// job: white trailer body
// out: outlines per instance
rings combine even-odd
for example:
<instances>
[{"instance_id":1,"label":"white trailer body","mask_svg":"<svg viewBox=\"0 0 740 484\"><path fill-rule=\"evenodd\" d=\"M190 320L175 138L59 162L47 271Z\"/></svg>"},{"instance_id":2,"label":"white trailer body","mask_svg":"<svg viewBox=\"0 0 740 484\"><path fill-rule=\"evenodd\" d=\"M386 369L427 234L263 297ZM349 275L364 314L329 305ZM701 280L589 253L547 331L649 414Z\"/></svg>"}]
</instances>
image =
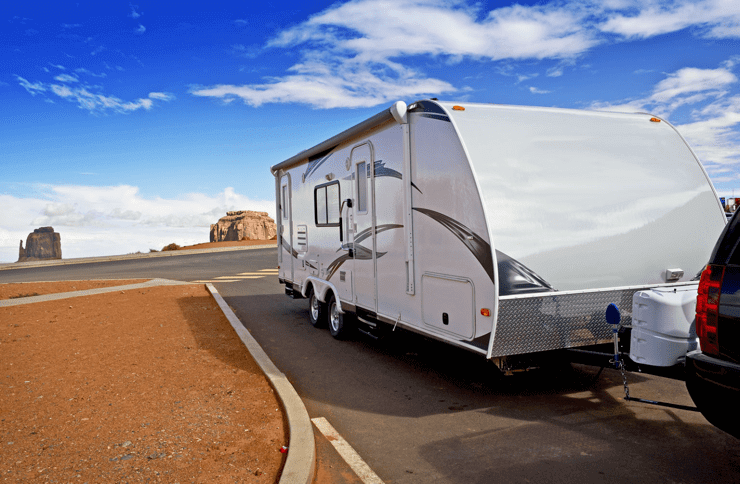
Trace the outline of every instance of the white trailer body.
<instances>
[{"instance_id":1,"label":"white trailer body","mask_svg":"<svg viewBox=\"0 0 740 484\"><path fill-rule=\"evenodd\" d=\"M603 317L608 303L616 303L624 320L631 317L633 294L653 288L686 286L703 268L726 219L713 186L696 156L671 124L648 114L628 114L423 100L407 106L403 102L271 168L276 180L279 278L288 293L305 297L313 293L323 304L333 298L340 313L356 313L363 321L404 327L495 358L610 342L611 332Z\"/></svg>"}]
</instances>

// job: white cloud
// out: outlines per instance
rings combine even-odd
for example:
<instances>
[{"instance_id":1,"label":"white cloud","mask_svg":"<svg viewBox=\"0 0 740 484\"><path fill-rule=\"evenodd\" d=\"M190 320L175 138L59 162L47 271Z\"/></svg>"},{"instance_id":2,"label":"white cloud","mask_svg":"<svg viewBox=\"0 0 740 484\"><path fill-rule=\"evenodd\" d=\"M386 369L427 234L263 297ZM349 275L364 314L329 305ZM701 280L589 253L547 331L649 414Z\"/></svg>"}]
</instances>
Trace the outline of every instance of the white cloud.
<instances>
[{"instance_id":1,"label":"white cloud","mask_svg":"<svg viewBox=\"0 0 740 484\"><path fill-rule=\"evenodd\" d=\"M227 102L239 97L246 103L253 106L259 106L266 103L304 103L318 108L355 107L367 107L411 96L456 91L449 83L440 80L416 78L411 72L405 76L383 75L382 69L373 70L364 66L355 68L353 72L336 65L304 64L293 68L299 73L287 76L275 82L248 86L220 85L204 88L195 88L190 91L193 95L220 98Z\"/></svg>"},{"instance_id":2,"label":"white cloud","mask_svg":"<svg viewBox=\"0 0 740 484\"><path fill-rule=\"evenodd\" d=\"M78 82L77 78L71 75L67 74L61 74L57 76L53 79L60 81L61 82Z\"/></svg>"},{"instance_id":3,"label":"white cloud","mask_svg":"<svg viewBox=\"0 0 740 484\"><path fill-rule=\"evenodd\" d=\"M0 194L0 206L5 207L0 213L0 261L11 262L17 260L19 240L25 241L28 234L40 226L52 226L62 237L62 250L64 258L124 254L138 251L147 252L150 248L160 249L171 242L187 245L208 241L210 225L231 210L247 210L264 211L274 218L275 205L273 200L252 200L228 188L215 196L193 193L171 199L142 197L137 187L123 185L108 187L80 186L40 186L42 194L34 197L22 198Z\"/></svg>"},{"instance_id":4,"label":"white cloud","mask_svg":"<svg viewBox=\"0 0 740 484\"><path fill-rule=\"evenodd\" d=\"M594 102L591 107L599 110L633 112L642 111L647 111L664 116L668 116L678 108L685 105L692 105L708 99L718 100L727 94L729 87L738 81L737 76L729 70L734 64L729 61L722 64L725 66L715 69L703 69L688 67L680 69L673 73L668 74L666 78L657 83L648 97L614 103Z\"/></svg>"},{"instance_id":5,"label":"white cloud","mask_svg":"<svg viewBox=\"0 0 740 484\"><path fill-rule=\"evenodd\" d=\"M649 1L636 3L628 12L614 12L609 14L606 21L600 25L601 31L615 33L630 38L645 38L676 31L691 27L697 27L702 29L701 35L714 38L740 37L740 3L735 0L681 0L662 2Z\"/></svg>"},{"instance_id":6,"label":"white cloud","mask_svg":"<svg viewBox=\"0 0 740 484\"><path fill-rule=\"evenodd\" d=\"M192 89L191 93L198 96L218 97L228 101L238 98L253 106L269 103L303 103L319 108L346 107L366 107L401 98L455 92L461 90L444 81L431 78L397 61L400 57L421 55L444 58L446 62L458 62L465 57L489 60L512 59L566 59L580 54L598 43L593 31L580 25L587 14L586 10L554 4L527 7L518 5L496 9L486 13L461 1L446 2L439 0L359 0L332 6L302 23L281 32L267 44L268 48L303 49L301 61L290 68L287 75L248 85L218 85Z\"/></svg>"},{"instance_id":7,"label":"white cloud","mask_svg":"<svg viewBox=\"0 0 740 484\"><path fill-rule=\"evenodd\" d=\"M146 27L141 24L139 24L139 26L134 32L137 34L142 34L146 32Z\"/></svg>"},{"instance_id":8,"label":"white cloud","mask_svg":"<svg viewBox=\"0 0 740 484\"><path fill-rule=\"evenodd\" d=\"M175 99L174 95L170 93L158 92L151 92L148 96L149 98L154 99L166 101L170 101Z\"/></svg>"},{"instance_id":9,"label":"white cloud","mask_svg":"<svg viewBox=\"0 0 740 484\"><path fill-rule=\"evenodd\" d=\"M535 87L529 87L530 92L534 94L546 94L551 92L552 91L546 90L542 90Z\"/></svg>"}]
</instances>

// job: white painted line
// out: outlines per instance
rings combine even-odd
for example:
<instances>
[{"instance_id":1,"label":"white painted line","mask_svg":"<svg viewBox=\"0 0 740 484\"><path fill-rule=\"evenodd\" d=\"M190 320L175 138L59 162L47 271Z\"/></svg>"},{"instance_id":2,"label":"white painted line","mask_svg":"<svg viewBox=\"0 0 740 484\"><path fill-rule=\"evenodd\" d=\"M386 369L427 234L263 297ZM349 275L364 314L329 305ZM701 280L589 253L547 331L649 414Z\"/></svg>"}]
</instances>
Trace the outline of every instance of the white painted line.
<instances>
[{"instance_id":1,"label":"white painted line","mask_svg":"<svg viewBox=\"0 0 740 484\"><path fill-rule=\"evenodd\" d=\"M263 272L268 272L277 274L278 273L278 269L263 269L258 272L260 272L265 273Z\"/></svg>"},{"instance_id":2,"label":"white painted line","mask_svg":"<svg viewBox=\"0 0 740 484\"><path fill-rule=\"evenodd\" d=\"M310 419L319 430L331 443L337 451L361 480L366 484L385 484L372 470L352 447L342 438L328 421L322 417Z\"/></svg>"},{"instance_id":3,"label":"white painted line","mask_svg":"<svg viewBox=\"0 0 740 484\"><path fill-rule=\"evenodd\" d=\"M236 275L241 276L246 276L263 277L273 275L277 275L277 272L273 273L259 272L246 272L244 273L240 273Z\"/></svg>"},{"instance_id":4,"label":"white painted line","mask_svg":"<svg viewBox=\"0 0 740 484\"><path fill-rule=\"evenodd\" d=\"M235 282L239 282L239 280L235 279L228 279L226 280L207 280L191 281L191 283L203 284L214 283L224 283Z\"/></svg>"}]
</instances>

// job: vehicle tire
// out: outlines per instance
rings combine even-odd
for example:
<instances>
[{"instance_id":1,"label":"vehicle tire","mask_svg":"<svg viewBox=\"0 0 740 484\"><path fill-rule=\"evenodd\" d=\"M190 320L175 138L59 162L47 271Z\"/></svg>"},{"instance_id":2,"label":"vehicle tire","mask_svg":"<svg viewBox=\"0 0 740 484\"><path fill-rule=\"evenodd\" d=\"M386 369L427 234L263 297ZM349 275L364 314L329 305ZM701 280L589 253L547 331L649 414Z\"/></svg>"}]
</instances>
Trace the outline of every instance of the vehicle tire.
<instances>
[{"instance_id":1,"label":"vehicle tire","mask_svg":"<svg viewBox=\"0 0 740 484\"><path fill-rule=\"evenodd\" d=\"M340 340L345 338L350 334L353 327L351 323L351 319L349 315L340 313L334 295L332 294L327 302L329 330L330 334L335 338Z\"/></svg>"},{"instance_id":2,"label":"vehicle tire","mask_svg":"<svg viewBox=\"0 0 740 484\"><path fill-rule=\"evenodd\" d=\"M723 391L707 383L691 371L687 371L686 378L686 385L688 392L697 408L707 421L716 427L728 433L736 438L740 439L740 422L738 422L734 411L729 411L730 408L736 408L738 399L736 392L730 391Z\"/></svg>"},{"instance_id":3,"label":"vehicle tire","mask_svg":"<svg viewBox=\"0 0 740 484\"><path fill-rule=\"evenodd\" d=\"M312 288L309 297L309 320L312 326L318 328L326 327L327 317L327 305L319 300Z\"/></svg>"}]
</instances>

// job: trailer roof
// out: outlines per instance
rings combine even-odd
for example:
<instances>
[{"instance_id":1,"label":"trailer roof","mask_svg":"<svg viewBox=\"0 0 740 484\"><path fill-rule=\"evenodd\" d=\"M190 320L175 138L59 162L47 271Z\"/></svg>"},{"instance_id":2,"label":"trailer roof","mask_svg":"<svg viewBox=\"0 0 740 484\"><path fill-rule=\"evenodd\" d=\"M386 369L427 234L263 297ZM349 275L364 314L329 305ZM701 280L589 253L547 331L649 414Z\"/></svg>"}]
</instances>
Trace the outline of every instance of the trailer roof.
<instances>
[{"instance_id":1,"label":"trailer roof","mask_svg":"<svg viewBox=\"0 0 740 484\"><path fill-rule=\"evenodd\" d=\"M390 107L344 131L312 147L297 154L286 160L271 167L271 172L275 175L279 170L288 168L320 153L331 150L343 142L363 132L371 129L393 118Z\"/></svg>"}]
</instances>

